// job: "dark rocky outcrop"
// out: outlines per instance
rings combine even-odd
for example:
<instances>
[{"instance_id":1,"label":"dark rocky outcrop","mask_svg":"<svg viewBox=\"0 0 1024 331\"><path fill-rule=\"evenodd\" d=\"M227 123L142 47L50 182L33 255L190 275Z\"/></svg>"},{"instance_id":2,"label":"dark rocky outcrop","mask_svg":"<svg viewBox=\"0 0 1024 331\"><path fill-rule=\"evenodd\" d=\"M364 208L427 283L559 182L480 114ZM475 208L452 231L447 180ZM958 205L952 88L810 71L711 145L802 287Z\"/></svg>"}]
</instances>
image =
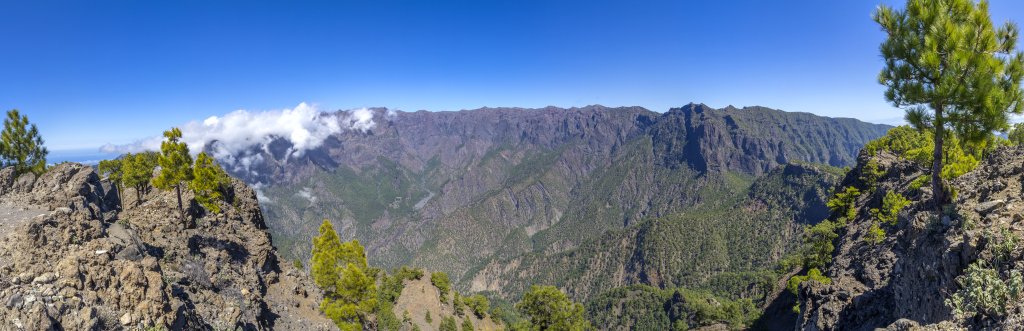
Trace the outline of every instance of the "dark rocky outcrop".
<instances>
[{"instance_id":1,"label":"dark rocky outcrop","mask_svg":"<svg viewBox=\"0 0 1024 331\"><path fill-rule=\"evenodd\" d=\"M861 196L857 203L859 215L838 239L833 263L826 275L833 279L830 286L808 281L800 290L804 301L798 327L805 330L872 330L876 328L895 330L926 329L1019 329L1024 319L1024 302L1011 302L1004 317L957 317L945 302L961 288L956 278L963 276L968 265L981 261L988 265L996 265L994 251L997 244L1024 233L1024 202L1020 199L1024 191L1024 147L1002 147L986 156L979 167L950 183L958 197L940 213L929 203L931 195L927 185L919 191L910 190L912 180L925 173L918 165L883 152L877 156L861 155L859 165L848 176L843 184L864 187L859 178L859 173L868 160L874 160L885 173L874 193ZM902 193L914 202L901 213L895 226L882 226L888 233L880 244L871 244L864 240L871 223L869 209L879 207L883 196L890 191ZM1024 262L1019 245L1012 245L999 264L1021 271Z\"/></svg>"},{"instance_id":2,"label":"dark rocky outcrop","mask_svg":"<svg viewBox=\"0 0 1024 331\"><path fill-rule=\"evenodd\" d=\"M316 311L316 292L303 274L280 260L271 243L253 190L237 180L233 186L235 202L225 206L223 214L206 214L193 203L187 220L179 219L173 192L151 192L140 206L130 205L120 213L107 209L114 206L93 168L65 162L39 176L23 175L13 182L5 169L0 174L0 214L4 215L5 233L0 234L0 322L0 329L29 330L110 330L160 327L177 330L243 329L248 330L275 329L313 330L334 328L332 324ZM193 201L187 194L184 201Z\"/></svg>"}]
</instances>

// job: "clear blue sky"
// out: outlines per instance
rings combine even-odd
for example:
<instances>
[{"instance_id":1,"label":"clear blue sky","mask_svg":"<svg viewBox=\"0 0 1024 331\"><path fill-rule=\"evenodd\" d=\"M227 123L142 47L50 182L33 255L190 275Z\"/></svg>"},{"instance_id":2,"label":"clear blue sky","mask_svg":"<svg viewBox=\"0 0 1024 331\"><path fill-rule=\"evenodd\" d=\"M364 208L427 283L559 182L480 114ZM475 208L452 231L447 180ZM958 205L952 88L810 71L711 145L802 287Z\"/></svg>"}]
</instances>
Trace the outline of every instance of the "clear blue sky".
<instances>
[{"instance_id":1,"label":"clear blue sky","mask_svg":"<svg viewBox=\"0 0 1024 331\"><path fill-rule=\"evenodd\" d=\"M898 122L902 114L885 103L875 77L882 66L877 49L884 36L869 17L877 1L321 1L31 1L4 1L0 6L0 109L20 108L39 126L51 150L89 148L156 135L167 127L239 109L260 110L290 108L305 100L328 110L380 106L403 110L455 110L491 106L579 106L597 103L610 106L640 105L659 112L694 101L717 107L755 105L889 123ZM1024 20L1024 0L992 0L991 9L996 21ZM901 6L902 1L884 1Z\"/></svg>"}]
</instances>

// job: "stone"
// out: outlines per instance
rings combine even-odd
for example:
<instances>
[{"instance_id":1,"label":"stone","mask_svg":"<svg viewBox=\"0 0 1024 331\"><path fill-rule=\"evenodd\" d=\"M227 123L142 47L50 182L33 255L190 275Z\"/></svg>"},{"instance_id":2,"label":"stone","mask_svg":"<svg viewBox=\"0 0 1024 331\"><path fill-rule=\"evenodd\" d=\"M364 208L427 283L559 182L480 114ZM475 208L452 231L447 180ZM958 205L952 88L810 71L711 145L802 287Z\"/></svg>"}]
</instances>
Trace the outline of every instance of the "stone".
<instances>
[{"instance_id":1,"label":"stone","mask_svg":"<svg viewBox=\"0 0 1024 331\"><path fill-rule=\"evenodd\" d=\"M53 282L57 279L57 275L54 273L45 273L35 278L34 278L32 282L34 284L49 284Z\"/></svg>"},{"instance_id":2,"label":"stone","mask_svg":"<svg viewBox=\"0 0 1024 331\"><path fill-rule=\"evenodd\" d=\"M0 169L0 196L4 195L12 191L15 178L14 175L14 167L8 167L6 168Z\"/></svg>"},{"instance_id":3,"label":"stone","mask_svg":"<svg viewBox=\"0 0 1024 331\"><path fill-rule=\"evenodd\" d=\"M5 304L8 307L13 308L20 307L23 303L24 301L22 295L18 293L16 293L10 296Z\"/></svg>"},{"instance_id":4,"label":"stone","mask_svg":"<svg viewBox=\"0 0 1024 331\"><path fill-rule=\"evenodd\" d=\"M27 283L34 279L34 275L28 272L25 272L18 275L19 283Z\"/></svg>"},{"instance_id":5,"label":"stone","mask_svg":"<svg viewBox=\"0 0 1024 331\"><path fill-rule=\"evenodd\" d=\"M982 215L988 214L1004 206L1006 201L996 199L998 200L993 200L981 203L980 203L975 207L975 211Z\"/></svg>"},{"instance_id":6,"label":"stone","mask_svg":"<svg viewBox=\"0 0 1024 331\"><path fill-rule=\"evenodd\" d=\"M127 326L131 324L132 322L132 317L130 312L129 312L122 315L119 320L122 326Z\"/></svg>"}]
</instances>

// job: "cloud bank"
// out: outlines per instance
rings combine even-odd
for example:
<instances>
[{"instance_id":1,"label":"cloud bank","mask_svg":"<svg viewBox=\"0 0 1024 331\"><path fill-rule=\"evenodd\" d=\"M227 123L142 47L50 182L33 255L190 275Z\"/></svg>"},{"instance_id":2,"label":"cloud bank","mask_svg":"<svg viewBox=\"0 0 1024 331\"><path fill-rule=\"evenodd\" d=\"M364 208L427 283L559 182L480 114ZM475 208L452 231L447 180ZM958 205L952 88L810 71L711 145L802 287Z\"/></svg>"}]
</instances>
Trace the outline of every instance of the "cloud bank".
<instances>
[{"instance_id":1,"label":"cloud bank","mask_svg":"<svg viewBox=\"0 0 1024 331\"><path fill-rule=\"evenodd\" d=\"M275 139L281 138L290 142L292 146L285 154L285 160L303 155L306 151L317 148L330 136L346 130L368 131L376 126L373 112L366 108L336 113L325 113L306 103L300 103L296 108L256 112L238 110L222 116L212 116L202 121L192 121L180 127L185 141L193 153L197 153L209 145L215 158L239 170L248 169L253 165L263 161L263 157L252 150L267 150L267 145ZM144 151L158 151L163 137L152 137L124 145L107 144L100 148L102 153L134 153Z\"/></svg>"}]
</instances>

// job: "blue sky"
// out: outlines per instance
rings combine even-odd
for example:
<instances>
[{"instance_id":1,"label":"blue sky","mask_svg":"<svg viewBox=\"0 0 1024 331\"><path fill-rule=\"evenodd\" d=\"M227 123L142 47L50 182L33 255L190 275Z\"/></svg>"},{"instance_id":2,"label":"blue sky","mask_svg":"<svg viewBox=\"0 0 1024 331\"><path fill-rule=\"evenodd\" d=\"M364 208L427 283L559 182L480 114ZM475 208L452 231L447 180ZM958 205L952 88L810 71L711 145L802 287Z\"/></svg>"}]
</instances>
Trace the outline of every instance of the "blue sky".
<instances>
[{"instance_id":1,"label":"blue sky","mask_svg":"<svg viewBox=\"0 0 1024 331\"><path fill-rule=\"evenodd\" d=\"M267 1L34 1L0 2L0 109L19 108L38 124L51 150L94 148L106 143L124 143L155 135L167 127L240 109L263 110L290 108L306 101L327 110L379 106L409 111L470 109L485 106L642 106L659 112L694 101L717 107L757 105L886 123L898 122L902 113L886 104L875 78L882 66L877 49L884 36L869 17L877 1ZM992 0L991 9L996 22L1024 20L1024 1Z\"/></svg>"}]
</instances>

